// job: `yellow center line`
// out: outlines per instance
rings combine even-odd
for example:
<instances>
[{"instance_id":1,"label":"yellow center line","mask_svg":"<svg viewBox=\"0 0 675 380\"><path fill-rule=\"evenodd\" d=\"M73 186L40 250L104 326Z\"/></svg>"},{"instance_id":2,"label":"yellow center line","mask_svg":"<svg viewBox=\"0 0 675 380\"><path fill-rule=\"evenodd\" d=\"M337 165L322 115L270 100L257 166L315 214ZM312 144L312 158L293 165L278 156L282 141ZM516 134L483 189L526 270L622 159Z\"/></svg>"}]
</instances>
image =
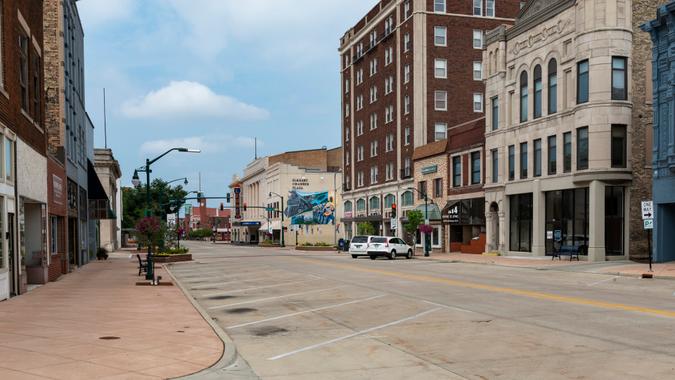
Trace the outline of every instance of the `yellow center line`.
<instances>
[{"instance_id":1,"label":"yellow center line","mask_svg":"<svg viewBox=\"0 0 675 380\"><path fill-rule=\"evenodd\" d=\"M497 286L432 276L412 274L372 268L364 268L346 264L328 263L314 259L302 258L295 258L295 259L322 266L345 269L359 272L375 274L409 280L447 285L465 288L482 290L519 296L528 298L561 302L570 304L591 306L605 309L627 311L660 316L675 318L675 311L617 303L602 301L579 297L559 295L548 293Z\"/></svg>"}]
</instances>

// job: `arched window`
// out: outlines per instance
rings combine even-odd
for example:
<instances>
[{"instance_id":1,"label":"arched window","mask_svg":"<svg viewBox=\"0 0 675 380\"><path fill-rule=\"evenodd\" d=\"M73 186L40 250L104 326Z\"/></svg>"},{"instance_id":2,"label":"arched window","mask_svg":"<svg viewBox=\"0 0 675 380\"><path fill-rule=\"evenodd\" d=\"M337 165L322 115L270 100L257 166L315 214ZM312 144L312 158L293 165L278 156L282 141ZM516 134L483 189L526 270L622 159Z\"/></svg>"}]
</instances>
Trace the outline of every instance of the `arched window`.
<instances>
[{"instance_id":1,"label":"arched window","mask_svg":"<svg viewBox=\"0 0 675 380\"><path fill-rule=\"evenodd\" d=\"M388 194L384 199L384 207L388 209L392 208L392 206L395 202L396 204L396 197L392 194Z\"/></svg>"},{"instance_id":2,"label":"arched window","mask_svg":"<svg viewBox=\"0 0 675 380\"><path fill-rule=\"evenodd\" d=\"M534 69L533 81L534 81L534 113L533 117L536 119L542 116L542 71L540 65L536 65Z\"/></svg>"},{"instance_id":3,"label":"arched window","mask_svg":"<svg viewBox=\"0 0 675 380\"><path fill-rule=\"evenodd\" d=\"M548 64L548 114L555 114L557 111L557 63L556 59L551 59Z\"/></svg>"},{"instance_id":4,"label":"arched window","mask_svg":"<svg viewBox=\"0 0 675 380\"><path fill-rule=\"evenodd\" d=\"M404 207L408 206L412 206L414 202L414 199L412 191L405 191L401 196L401 206Z\"/></svg>"},{"instance_id":5,"label":"arched window","mask_svg":"<svg viewBox=\"0 0 675 380\"><path fill-rule=\"evenodd\" d=\"M369 209L370 213L376 212L379 211L380 207L380 199L378 196L374 196L370 198L369 203Z\"/></svg>"},{"instance_id":6,"label":"arched window","mask_svg":"<svg viewBox=\"0 0 675 380\"><path fill-rule=\"evenodd\" d=\"M347 201L345 202L344 203L344 212L352 212L352 209L353 205L351 201Z\"/></svg>"},{"instance_id":7,"label":"arched window","mask_svg":"<svg viewBox=\"0 0 675 380\"><path fill-rule=\"evenodd\" d=\"M365 211L366 209L366 201L363 199L358 199L356 203L357 211Z\"/></svg>"},{"instance_id":8,"label":"arched window","mask_svg":"<svg viewBox=\"0 0 675 380\"><path fill-rule=\"evenodd\" d=\"M526 122L528 117L528 79L527 72L523 71L520 76L520 122Z\"/></svg>"}]
</instances>

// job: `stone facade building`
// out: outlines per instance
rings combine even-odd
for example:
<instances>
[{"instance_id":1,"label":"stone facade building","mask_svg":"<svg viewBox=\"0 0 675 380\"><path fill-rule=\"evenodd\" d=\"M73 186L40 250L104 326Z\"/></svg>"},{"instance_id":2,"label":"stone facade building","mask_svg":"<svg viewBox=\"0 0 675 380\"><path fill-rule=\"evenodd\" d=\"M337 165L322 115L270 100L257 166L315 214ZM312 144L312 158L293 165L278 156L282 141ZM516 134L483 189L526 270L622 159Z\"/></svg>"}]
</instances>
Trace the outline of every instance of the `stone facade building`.
<instances>
[{"instance_id":1,"label":"stone facade building","mask_svg":"<svg viewBox=\"0 0 675 380\"><path fill-rule=\"evenodd\" d=\"M519 8L521 1L464 0L460 1L428 0L382 0L342 37L340 42L342 105L342 140L344 148L344 202L363 206L350 218L345 218L347 237L356 234L357 223L370 222L379 234L403 236L400 229L392 229L403 223L407 211L416 206L408 200L413 198L413 155L416 148L448 137L448 127L479 119L484 116L484 97L482 53L485 32L504 23L511 23ZM392 208L383 206L400 205L396 221L392 222Z\"/></svg>"},{"instance_id":2,"label":"stone facade building","mask_svg":"<svg viewBox=\"0 0 675 380\"><path fill-rule=\"evenodd\" d=\"M675 88L673 84L675 80L675 53L672 48L675 44L675 2L671 2L657 9L655 19L642 25L642 29L650 34L653 45L652 53L653 81L653 103L654 111L652 155L653 183L654 223L653 240L654 260L658 262L675 261L675 199L675 113Z\"/></svg>"},{"instance_id":3,"label":"stone facade building","mask_svg":"<svg viewBox=\"0 0 675 380\"><path fill-rule=\"evenodd\" d=\"M644 102L644 67L635 68L636 54L640 54L633 36L635 14L630 0L532 0L521 10L513 27L502 26L488 33L484 61L486 73L487 120L485 128L488 178L485 187L487 230L487 249L506 254L545 256L564 246L579 246L591 261L599 261L617 258L643 258L646 252L633 240L641 236L641 223L634 206L649 192L650 180L641 174L645 168L645 128L642 122L636 123L636 117L645 117L637 103Z\"/></svg>"},{"instance_id":4,"label":"stone facade building","mask_svg":"<svg viewBox=\"0 0 675 380\"><path fill-rule=\"evenodd\" d=\"M104 248L108 251L113 251L120 248L121 236L121 216L122 211L121 204L120 178L122 176L119 163L115 158L111 149L97 149L94 150L94 167L99 179L108 198L107 200L91 202L91 214L99 220L98 225L98 246Z\"/></svg>"}]
</instances>

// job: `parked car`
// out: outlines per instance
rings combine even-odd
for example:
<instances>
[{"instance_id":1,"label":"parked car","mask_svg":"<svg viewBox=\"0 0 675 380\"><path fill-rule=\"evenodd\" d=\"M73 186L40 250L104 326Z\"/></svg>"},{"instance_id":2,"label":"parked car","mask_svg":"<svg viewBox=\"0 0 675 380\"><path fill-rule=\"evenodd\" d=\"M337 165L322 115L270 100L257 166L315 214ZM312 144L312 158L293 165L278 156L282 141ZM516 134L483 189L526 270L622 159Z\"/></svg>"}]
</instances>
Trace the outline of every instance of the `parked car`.
<instances>
[{"instance_id":1,"label":"parked car","mask_svg":"<svg viewBox=\"0 0 675 380\"><path fill-rule=\"evenodd\" d=\"M368 256L373 260L380 256L385 256L392 260L398 257L405 257L410 260L414 254L414 249L403 241L402 239L396 237L376 236L357 236L352 239L352 243L350 246L350 253L354 259L360 256Z\"/></svg>"}]
</instances>

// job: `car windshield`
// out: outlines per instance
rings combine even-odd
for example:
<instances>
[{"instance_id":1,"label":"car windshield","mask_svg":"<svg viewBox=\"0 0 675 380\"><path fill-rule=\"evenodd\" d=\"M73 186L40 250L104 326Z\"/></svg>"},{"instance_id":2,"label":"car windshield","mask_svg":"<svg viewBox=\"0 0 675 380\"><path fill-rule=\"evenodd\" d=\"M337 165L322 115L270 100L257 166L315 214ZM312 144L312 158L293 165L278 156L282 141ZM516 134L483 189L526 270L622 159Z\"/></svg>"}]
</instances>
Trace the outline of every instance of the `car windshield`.
<instances>
[{"instance_id":1,"label":"car windshield","mask_svg":"<svg viewBox=\"0 0 675 380\"><path fill-rule=\"evenodd\" d=\"M373 243L385 243L387 242L387 238L379 237L375 237L371 239L372 244Z\"/></svg>"},{"instance_id":2,"label":"car windshield","mask_svg":"<svg viewBox=\"0 0 675 380\"><path fill-rule=\"evenodd\" d=\"M352 239L352 243L365 243L368 241L368 237L366 236L356 236Z\"/></svg>"}]
</instances>

